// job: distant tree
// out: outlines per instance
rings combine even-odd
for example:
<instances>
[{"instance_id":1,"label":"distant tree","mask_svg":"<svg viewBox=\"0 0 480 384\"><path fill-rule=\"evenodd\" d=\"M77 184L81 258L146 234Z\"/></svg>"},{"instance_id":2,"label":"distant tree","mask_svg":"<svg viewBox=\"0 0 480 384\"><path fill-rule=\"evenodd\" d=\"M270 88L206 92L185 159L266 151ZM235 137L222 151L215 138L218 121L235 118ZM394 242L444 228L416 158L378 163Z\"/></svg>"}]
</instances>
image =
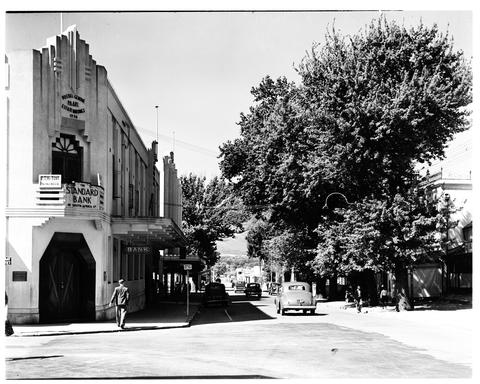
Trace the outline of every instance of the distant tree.
<instances>
[{"instance_id":1,"label":"distant tree","mask_svg":"<svg viewBox=\"0 0 480 384\"><path fill-rule=\"evenodd\" d=\"M214 265L218 258L219 254L216 247L216 241L233 235L242 230L242 223L246 217L244 211L241 207L241 202L236 201L231 192L231 187L217 176L207 183L205 178L191 174L179 177L182 185L183 208L183 231L187 238L187 253L205 258L208 266Z\"/></svg>"}]
</instances>

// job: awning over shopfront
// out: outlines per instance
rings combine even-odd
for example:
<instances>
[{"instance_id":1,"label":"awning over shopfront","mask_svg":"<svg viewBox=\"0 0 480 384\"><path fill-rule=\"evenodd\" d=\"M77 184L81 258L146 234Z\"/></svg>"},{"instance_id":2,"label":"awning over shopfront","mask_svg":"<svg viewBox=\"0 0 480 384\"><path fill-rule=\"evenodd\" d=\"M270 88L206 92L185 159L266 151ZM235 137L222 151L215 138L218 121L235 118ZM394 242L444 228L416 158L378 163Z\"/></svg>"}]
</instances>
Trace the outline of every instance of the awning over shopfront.
<instances>
[{"instance_id":1,"label":"awning over shopfront","mask_svg":"<svg viewBox=\"0 0 480 384\"><path fill-rule=\"evenodd\" d=\"M170 218L146 217L114 217L112 220L112 236L133 244L147 244L158 248L159 249L182 247L186 246L186 239L180 228Z\"/></svg>"},{"instance_id":2,"label":"awning over shopfront","mask_svg":"<svg viewBox=\"0 0 480 384\"><path fill-rule=\"evenodd\" d=\"M199 273L204 269L206 262L197 256L187 256L183 258L163 256L161 259L163 262L165 272L170 273L185 273L184 265L188 263L191 267L190 269L191 273Z\"/></svg>"}]
</instances>

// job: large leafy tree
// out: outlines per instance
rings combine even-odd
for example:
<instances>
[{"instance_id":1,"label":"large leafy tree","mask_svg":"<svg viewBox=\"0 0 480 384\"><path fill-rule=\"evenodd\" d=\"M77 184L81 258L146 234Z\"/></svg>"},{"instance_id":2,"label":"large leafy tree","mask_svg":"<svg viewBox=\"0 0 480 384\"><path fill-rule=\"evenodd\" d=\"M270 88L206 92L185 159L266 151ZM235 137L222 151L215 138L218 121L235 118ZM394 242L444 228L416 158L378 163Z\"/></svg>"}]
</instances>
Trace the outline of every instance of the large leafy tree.
<instances>
[{"instance_id":1,"label":"large leafy tree","mask_svg":"<svg viewBox=\"0 0 480 384\"><path fill-rule=\"evenodd\" d=\"M444 156L444 147L454 135L468 127L468 106L471 102L472 77L470 67L462 52L454 51L452 39L435 27L419 26L408 28L381 19L373 22L357 35L344 37L332 29L327 35L323 44L315 45L297 69L302 81L297 85L282 78L275 81L267 77L251 91L255 101L247 114L242 114L239 123L241 131L240 137L221 146L221 169L225 177L234 182L236 192L253 211L270 210L269 219L275 226L298 231L306 227L311 241L313 229L323 225L325 230L318 240L325 258L317 261L317 270L375 268L391 266L400 257L410 261L422 246L397 235L399 218L393 214L384 216L384 226L379 228L375 218L399 204L401 198L407 201L416 175L414 165ZM339 215L323 204L329 192L340 191L356 204ZM407 215L404 224L416 229L420 220L431 220L426 211L424 219ZM402 240L399 246L388 246L386 238ZM429 242L420 236L418 240Z\"/></svg>"},{"instance_id":2,"label":"large leafy tree","mask_svg":"<svg viewBox=\"0 0 480 384\"><path fill-rule=\"evenodd\" d=\"M360 199L371 194L378 196L386 193L391 196L408 188L408 181L414 173L414 165L443 155L445 144L457 133L466 128L468 114L464 107L471 103L471 73L462 53L452 50L452 40L446 35L441 34L436 26L428 28L421 24L410 29L388 22L383 18L376 22L372 22L365 32L346 38L334 31L326 37L325 45L315 46L299 67L299 72L302 77L301 100L311 125L315 127L315 151L311 152L307 172L312 177L334 185L353 199Z\"/></svg>"},{"instance_id":3,"label":"large leafy tree","mask_svg":"<svg viewBox=\"0 0 480 384\"><path fill-rule=\"evenodd\" d=\"M207 183L206 179L192 174L180 178L182 187L183 209L183 224L182 228L187 238L187 253L197 255L206 259L208 267L214 265L219 257L216 246L216 241L231 236L242 230L242 224L245 220L245 213L241 206L241 202L233 196L230 185L220 178L216 177Z\"/></svg>"}]
</instances>

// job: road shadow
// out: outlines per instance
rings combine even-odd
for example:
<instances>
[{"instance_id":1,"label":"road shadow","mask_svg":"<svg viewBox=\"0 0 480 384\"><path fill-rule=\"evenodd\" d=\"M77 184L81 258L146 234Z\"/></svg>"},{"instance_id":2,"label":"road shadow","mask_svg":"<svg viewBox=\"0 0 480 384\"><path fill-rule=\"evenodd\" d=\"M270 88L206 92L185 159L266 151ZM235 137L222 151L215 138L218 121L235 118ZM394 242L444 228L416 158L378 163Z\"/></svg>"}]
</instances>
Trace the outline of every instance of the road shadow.
<instances>
[{"instance_id":1,"label":"road shadow","mask_svg":"<svg viewBox=\"0 0 480 384\"><path fill-rule=\"evenodd\" d=\"M305 317L317 317L326 316L329 314L325 313L316 313L312 314L308 313L306 314L302 312L298 311L286 311L284 315L282 316L289 316L296 317L294 316Z\"/></svg>"},{"instance_id":2,"label":"road shadow","mask_svg":"<svg viewBox=\"0 0 480 384\"><path fill-rule=\"evenodd\" d=\"M437 302L433 302L419 303L420 304L415 303L414 307L414 311L433 311L431 310L440 311L456 311L461 310L472 309L472 302L440 302L442 301Z\"/></svg>"},{"instance_id":3,"label":"road shadow","mask_svg":"<svg viewBox=\"0 0 480 384\"><path fill-rule=\"evenodd\" d=\"M160 323L165 324L186 322L186 310L187 308L186 303L178 302L164 302L162 303L154 304L140 311L127 314L126 323L129 324L137 324ZM189 313L194 313L200 305L197 301L189 304ZM110 320L110 322L114 322L114 320Z\"/></svg>"},{"instance_id":4,"label":"road shadow","mask_svg":"<svg viewBox=\"0 0 480 384\"><path fill-rule=\"evenodd\" d=\"M228 323L243 322L265 320L271 320L276 318L268 315L264 312L248 301L246 301L244 297L239 296L237 297L233 296L230 305L226 307L222 306L214 306L210 305L207 307L201 306L190 326L219 323Z\"/></svg>"}]
</instances>

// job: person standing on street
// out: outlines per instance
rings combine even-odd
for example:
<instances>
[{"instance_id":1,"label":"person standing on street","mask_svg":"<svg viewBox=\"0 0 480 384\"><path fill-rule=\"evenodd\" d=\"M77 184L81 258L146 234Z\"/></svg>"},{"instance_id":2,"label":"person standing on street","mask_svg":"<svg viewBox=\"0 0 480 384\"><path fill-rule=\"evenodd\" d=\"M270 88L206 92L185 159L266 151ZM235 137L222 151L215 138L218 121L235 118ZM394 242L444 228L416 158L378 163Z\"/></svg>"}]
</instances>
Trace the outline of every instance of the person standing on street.
<instances>
[{"instance_id":1,"label":"person standing on street","mask_svg":"<svg viewBox=\"0 0 480 384\"><path fill-rule=\"evenodd\" d=\"M10 336L15 333L14 332L13 328L9 320L8 319L8 296L6 292L5 293L5 312L6 316L5 323L5 334L6 336Z\"/></svg>"},{"instance_id":2,"label":"person standing on street","mask_svg":"<svg viewBox=\"0 0 480 384\"><path fill-rule=\"evenodd\" d=\"M115 288L111 298L110 305L115 304L116 308L116 322L118 327L124 330L125 324L125 320L127 311L127 307L130 297L128 289L124 284L124 279L118 279L119 286Z\"/></svg>"},{"instance_id":3,"label":"person standing on street","mask_svg":"<svg viewBox=\"0 0 480 384\"><path fill-rule=\"evenodd\" d=\"M356 296L356 303L357 313L361 313L363 301L362 300L362 296L361 287L359 286L357 286L356 293L355 298Z\"/></svg>"},{"instance_id":4,"label":"person standing on street","mask_svg":"<svg viewBox=\"0 0 480 384\"><path fill-rule=\"evenodd\" d=\"M383 309L385 309L387 304L388 298L388 293L384 286L384 285L381 286L380 297L380 302L381 304Z\"/></svg>"}]
</instances>

